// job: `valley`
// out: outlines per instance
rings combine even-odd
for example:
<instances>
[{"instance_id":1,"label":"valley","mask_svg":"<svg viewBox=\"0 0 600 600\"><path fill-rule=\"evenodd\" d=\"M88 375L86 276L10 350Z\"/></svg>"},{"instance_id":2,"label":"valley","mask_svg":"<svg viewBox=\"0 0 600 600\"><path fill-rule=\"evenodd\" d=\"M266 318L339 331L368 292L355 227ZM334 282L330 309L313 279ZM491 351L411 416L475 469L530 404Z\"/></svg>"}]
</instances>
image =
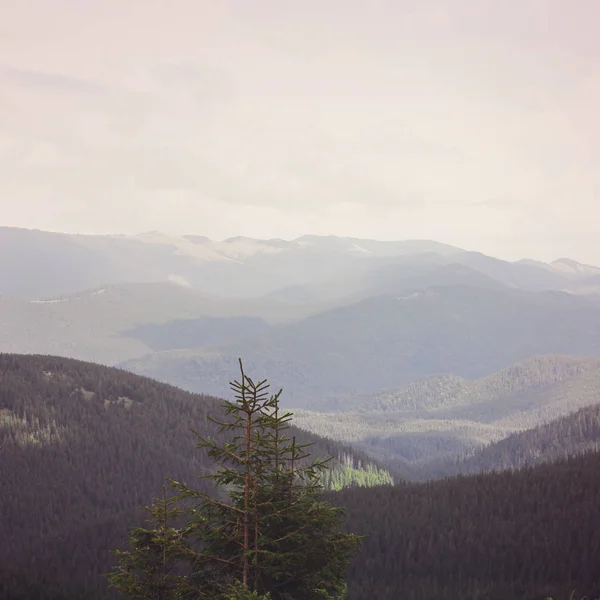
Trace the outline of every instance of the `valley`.
<instances>
[{"instance_id":1,"label":"valley","mask_svg":"<svg viewBox=\"0 0 600 600\"><path fill-rule=\"evenodd\" d=\"M11 276L3 277L0 299L0 352L57 355L115 366L195 392L225 397L239 357L285 390L284 406L294 409L298 426L348 443L418 478L429 476L429 465L440 464L599 401L596 356L600 356L600 296L593 293L600 270L565 258L550 264L526 260L510 262L427 240L384 242L346 238L307 236L292 241L237 238L216 242L197 236L171 237L156 233L135 236L76 236L3 228L0 237L6 251L24 261L31 260L24 244L56 259L45 271L56 285L69 273L61 288L40 288L38 297L11 285ZM211 283L215 280L241 286L226 292ZM243 283L260 271L256 289ZM26 279L45 285L31 270ZM89 290L78 287L92 283L98 286ZM82 272L71 267L82 260ZM98 279L81 279L83 272Z\"/></svg>"},{"instance_id":2,"label":"valley","mask_svg":"<svg viewBox=\"0 0 600 600\"><path fill-rule=\"evenodd\" d=\"M500 584L511 570L507 539L499 534L500 521L486 530L489 554L502 562L497 572L480 565L475 573L444 560L432 579L423 579L428 561L458 543L469 556L481 551L470 532L482 530L483 504L517 523L531 512L526 506L506 512L522 492L529 500L554 495L545 515L569 505L574 522L594 522L587 496L595 493L596 478L579 484L584 502L558 492L549 479L566 482L575 468L588 473L600 447L600 295L596 294L597 269L563 259L551 264L528 261L508 262L429 241L389 242L313 236L292 241L236 239L218 243L200 237L170 238L160 235L94 238L0 231L1 242L16 256L27 235L58 261L48 266L46 275L57 274L52 285L16 286L5 276L0 303L0 431L3 531L11 551L0 556L5 599L26 599L43 591L44 600L79 597L102 600L110 596L100 575L112 564L109 550L118 546L131 522L139 522L138 508L157 493L165 476L186 481L211 473L207 460L193 455L193 427L206 436L218 433L208 418L218 418L241 356L247 371L266 377L276 390L283 388L282 407L293 412L294 437L313 444L315 458L335 458L322 484L349 509L348 528L368 532L367 554L386 566L390 549L399 548L398 561L413 574L394 581L391 563L383 570L361 556L350 571L350 599L362 600L369 586L381 586L378 597L448 598L465 589L466 598L518 596L525 589L553 593L568 580L590 589L596 585L588 558L563 573L556 565L565 558L551 547L543 515L527 529L529 538L515 537L526 552L540 551L547 569ZM125 247L134 251L135 265L147 265L133 276L126 261L114 262ZM441 525L452 513L461 525L452 535ZM580 536L576 542L584 553L595 553L592 541ZM471 496L471 513L451 499ZM75 570L81 574L59 582L54 575ZM366 513L383 522L395 519L384 532ZM36 514L36 525L25 525L23 514ZM566 536L567 520L550 535ZM77 260L89 261L81 271L68 267ZM37 576L30 582L22 574L35 569ZM68 563L72 548L78 549L76 562ZM93 539L93 557L83 549Z\"/></svg>"},{"instance_id":3,"label":"valley","mask_svg":"<svg viewBox=\"0 0 600 600\"><path fill-rule=\"evenodd\" d=\"M600 0L415 1L279 0L0 0L0 600L600 600L600 70Z\"/></svg>"}]
</instances>

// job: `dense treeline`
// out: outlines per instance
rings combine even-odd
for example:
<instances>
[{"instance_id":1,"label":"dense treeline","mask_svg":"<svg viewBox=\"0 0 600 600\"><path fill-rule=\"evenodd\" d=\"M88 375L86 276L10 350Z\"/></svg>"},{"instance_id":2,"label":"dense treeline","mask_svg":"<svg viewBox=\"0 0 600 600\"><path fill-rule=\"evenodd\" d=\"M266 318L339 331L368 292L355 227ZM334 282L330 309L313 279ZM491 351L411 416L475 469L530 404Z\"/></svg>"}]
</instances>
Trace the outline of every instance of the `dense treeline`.
<instances>
[{"instance_id":1,"label":"dense treeline","mask_svg":"<svg viewBox=\"0 0 600 600\"><path fill-rule=\"evenodd\" d=\"M600 514L597 507L600 496L600 453L591 453L560 462L514 471L367 489L346 490L340 493L338 501L349 509L347 525L354 532L365 535L362 551L351 567L349 600L376 598L380 600L510 600L545 600L548 596L567 599L573 589L593 600L600 595Z\"/></svg>"},{"instance_id":2,"label":"dense treeline","mask_svg":"<svg viewBox=\"0 0 600 600\"><path fill-rule=\"evenodd\" d=\"M196 441L190 429L194 428L206 436L217 435L217 429L206 417L219 415L221 402L214 398L191 394L124 371L64 358L0 354L0 593L0 597L12 600L36 598L105 598L106 586L102 576L114 561L109 549L120 547L127 536L128 528L142 517L138 507L146 505L159 493L165 477L191 483L213 468L212 461L194 449ZM299 443L314 441L313 455L321 458L333 456L340 458L331 469L334 482L354 483L372 461L347 447L294 429ZM197 487L204 490L208 484L199 481ZM355 472L354 480L348 478L348 472Z\"/></svg>"},{"instance_id":3,"label":"dense treeline","mask_svg":"<svg viewBox=\"0 0 600 600\"><path fill-rule=\"evenodd\" d=\"M219 400L187 393L126 372L72 360L48 357L0 355L0 598L8 600L107 600L110 596L103 577L114 560L108 549L122 547L129 527L142 517L137 509L159 493L165 476L203 486L195 478L213 467L202 452L194 451L194 437L188 428L203 426L204 436L216 433L205 417L219 410ZM419 484L346 489L336 494L336 502L348 508L347 530L366 535L361 551L349 570L349 600L456 600L543 600L547 597L567 598L573 589L594 599L600 590L600 513L597 508L600 495L600 453L589 453L578 457L516 471L455 478ZM369 461L335 444L319 438L314 454L339 456L341 464L334 470L338 482L353 483L344 477ZM299 442L307 441L307 434L296 431Z\"/></svg>"}]
</instances>

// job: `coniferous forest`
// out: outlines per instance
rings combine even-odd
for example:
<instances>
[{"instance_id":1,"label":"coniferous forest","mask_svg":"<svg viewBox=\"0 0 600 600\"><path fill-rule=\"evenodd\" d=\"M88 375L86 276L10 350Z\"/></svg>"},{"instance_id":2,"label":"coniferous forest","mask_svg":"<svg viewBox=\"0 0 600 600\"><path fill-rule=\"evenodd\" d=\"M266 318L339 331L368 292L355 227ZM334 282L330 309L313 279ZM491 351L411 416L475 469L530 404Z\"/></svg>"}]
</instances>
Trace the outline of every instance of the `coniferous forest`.
<instances>
[{"instance_id":1,"label":"coniferous forest","mask_svg":"<svg viewBox=\"0 0 600 600\"><path fill-rule=\"evenodd\" d=\"M103 598L108 593L103 575L115 561L110 551L123 546L129 528L145 517L140 510L159 494L166 477L196 485L201 492L213 488L209 482L197 479L212 472L213 461L197 449L193 428L206 436L218 436L218 426L209 419L222 417L221 400L190 393L120 370L64 358L0 354L0 540L0 582L3 598ZM324 459L332 456L336 459L321 479L324 485L333 489L342 485L371 485L392 481L390 472L352 448L291 428L299 444L314 442L312 457Z\"/></svg>"},{"instance_id":2,"label":"coniferous forest","mask_svg":"<svg viewBox=\"0 0 600 600\"><path fill-rule=\"evenodd\" d=\"M194 484L201 492L211 488L196 477L214 472L211 459L196 449L191 427L213 437L219 428L206 417L221 414L220 401L185 392L123 371L62 358L0 355L1 457L0 536L0 597L7 600L37 598L41 600L106 599L119 596L108 588L106 575L115 563L114 549L123 548L130 528L144 520L140 508L159 495L165 477ZM348 599L508 599L537 600L568 597L572 590L594 599L600 592L600 454L592 452L560 461L513 471L459 477L430 482L364 487L366 475L352 479L348 473L378 473L385 484L388 471L352 450L293 429L300 442L316 442L311 451L318 458L336 456L330 476L342 490L324 492L328 498L348 511L343 530L365 536L347 572Z\"/></svg>"}]
</instances>

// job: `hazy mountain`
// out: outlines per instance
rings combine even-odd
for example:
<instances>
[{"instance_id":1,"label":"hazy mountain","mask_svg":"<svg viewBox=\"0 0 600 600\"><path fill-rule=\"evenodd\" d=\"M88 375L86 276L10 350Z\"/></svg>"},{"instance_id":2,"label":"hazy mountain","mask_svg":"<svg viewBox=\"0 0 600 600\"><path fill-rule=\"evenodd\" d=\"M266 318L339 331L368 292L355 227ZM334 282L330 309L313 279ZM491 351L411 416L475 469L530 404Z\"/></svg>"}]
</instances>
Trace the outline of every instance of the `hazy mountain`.
<instances>
[{"instance_id":1,"label":"hazy mountain","mask_svg":"<svg viewBox=\"0 0 600 600\"><path fill-rule=\"evenodd\" d=\"M329 406L342 412L325 413L297 411L296 423L305 429L343 441L353 443L377 456L384 456L413 464L415 475L450 472L454 464L446 460L507 437L512 433L539 426L584 407L600 405L600 358L579 358L567 356L538 356L474 382L455 376L438 376L415 382L403 388L328 398ZM440 463L435 469L426 467L427 463ZM548 453L551 458L560 458L565 453L555 456ZM565 442L565 452L569 443Z\"/></svg>"},{"instance_id":2,"label":"hazy mountain","mask_svg":"<svg viewBox=\"0 0 600 600\"><path fill-rule=\"evenodd\" d=\"M536 356L478 380L470 380L453 375L441 375L414 382L403 388L361 393L352 395L342 395L329 399L329 410L366 413L371 412L428 411L435 410L444 416L459 414L464 410L477 411L482 419L493 421L515 409L512 399L521 413L529 406L533 407L548 403L547 389L554 395L564 388L566 393L578 398L584 404L590 393L600 395L600 387L596 388L596 383L600 384L600 358L559 355Z\"/></svg>"},{"instance_id":3,"label":"hazy mountain","mask_svg":"<svg viewBox=\"0 0 600 600\"><path fill-rule=\"evenodd\" d=\"M397 294L428 289L432 287L441 287L463 285L494 289L503 289L504 285L481 272L458 263L446 263L445 258L437 254L417 254L398 258L393 260L383 259L374 264L363 265L364 269L357 269L351 274L347 274L333 278L324 283L314 283L289 287L270 293L267 298L296 304L307 303L326 302L336 305L351 304L370 297L391 294Z\"/></svg>"},{"instance_id":4,"label":"hazy mountain","mask_svg":"<svg viewBox=\"0 0 600 600\"><path fill-rule=\"evenodd\" d=\"M578 262L568 258L560 258L550 264L556 270L565 273L580 275L600 275L600 268L595 266L587 265L579 263Z\"/></svg>"},{"instance_id":5,"label":"hazy mountain","mask_svg":"<svg viewBox=\"0 0 600 600\"><path fill-rule=\"evenodd\" d=\"M225 255L187 240L158 234L139 236L104 236L72 235L11 228L0 228L0 252L11 260L4 260L0 266L0 294L35 299L44 299L105 285L138 282L162 282L173 281L211 293L238 295L245 289L249 295L278 287L270 274L244 264Z\"/></svg>"},{"instance_id":6,"label":"hazy mountain","mask_svg":"<svg viewBox=\"0 0 600 600\"><path fill-rule=\"evenodd\" d=\"M600 305L581 297L558 293L528 293L515 290L489 289L458 286L370 298L357 303L328 310L295 322L278 325L265 334L250 337L239 343L194 352L190 351L156 353L124 363L125 367L141 374L149 374L192 390L204 389L217 395L222 392L221 381L228 378L238 356L247 357L256 369L279 381L286 390L289 404L299 407L322 409L324 397L332 394L395 387L435 374L451 373L461 377L479 378L538 354L566 354L589 355L600 354Z\"/></svg>"},{"instance_id":7,"label":"hazy mountain","mask_svg":"<svg viewBox=\"0 0 600 600\"><path fill-rule=\"evenodd\" d=\"M173 281L212 295L246 298L278 293L281 299L298 303L333 301L361 298L396 291L399 281L412 277L417 278L413 285L423 286L420 276L427 278L431 268L458 264L472 269L504 285L530 290L555 289L591 293L600 292L599 269L583 265L568 259L561 259L550 265L533 261L508 262L433 241L423 240L381 241L331 236L305 236L289 241L277 239L266 240L238 237L217 242L198 235L174 236L153 232L137 235L74 235L4 227L0 227L0 250L3 256L11 257L0 265L0 295L16 296L28 299L47 299L112 284ZM454 284L465 283L464 274L456 273Z\"/></svg>"},{"instance_id":8,"label":"hazy mountain","mask_svg":"<svg viewBox=\"0 0 600 600\"><path fill-rule=\"evenodd\" d=\"M111 364L147 354L155 349L199 347L229 342L268 329L268 323L298 318L319 309L309 306L297 307L270 300L226 299L209 296L187 287L172 283L138 283L107 286L49 300L27 300L0 296L0 351L26 353L54 354Z\"/></svg>"},{"instance_id":9,"label":"hazy mountain","mask_svg":"<svg viewBox=\"0 0 600 600\"><path fill-rule=\"evenodd\" d=\"M576 288L579 281L594 274L589 272L567 271L547 267L544 263L522 261L516 262L510 262L487 256L478 252L465 252L453 257L453 261L477 270L485 274L489 277L508 286L531 291L560 290L570 286Z\"/></svg>"},{"instance_id":10,"label":"hazy mountain","mask_svg":"<svg viewBox=\"0 0 600 600\"><path fill-rule=\"evenodd\" d=\"M591 268L560 270L551 265L534 261L508 262L473 252L456 252L445 255L439 253L429 252L390 257L382 257L375 260L359 263L352 271L335 276L325 281L293 285L270 293L269 297L295 303L325 301L341 304L355 302L361 299L379 295L426 289L431 287L465 285L495 289L505 287L531 291L545 291L556 290L579 294L600 294L600 276Z\"/></svg>"},{"instance_id":11,"label":"hazy mountain","mask_svg":"<svg viewBox=\"0 0 600 600\"><path fill-rule=\"evenodd\" d=\"M121 335L139 340L153 351L162 351L216 345L233 342L246 337L263 333L269 330L270 326L265 320L254 317L239 316L226 318L218 317L203 317L195 319L179 319L162 324L151 323L139 325L129 330L124 331Z\"/></svg>"},{"instance_id":12,"label":"hazy mountain","mask_svg":"<svg viewBox=\"0 0 600 600\"><path fill-rule=\"evenodd\" d=\"M159 494L167 476L209 490L211 484L197 478L213 469L212 460L194 447L197 441L190 428L205 436L219 436L218 427L206 417L223 417L219 400L203 395L194 395L120 370L63 358L0 354L0 479L2 486L0 497L0 598L106 598L106 582L102 576L114 560L108 550L123 546L129 528L141 519L138 507L147 505ZM361 476L368 465L379 468L363 454L349 447L292 428L289 434L297 436L300 443L315 442L311 450L314 457L335 457L332 473ZM246 371L257 379L263 374ZM389 475L380 468L376 475Z\"/></svg>"},{"instance_id":13,"label":"hazy mountain","mask_svg":"<svg viewBox=\"0 0 600 600\"><path fill-rule=\"evenodd\" d=\"M362 268L362 263L381 258L423 252L435 252L442 255L448 255L460 249L435 242L419 241L382 242L347 238L308 236L291 241L277 240L261 240L239 237L218 242L201 236L169 236L155 231L135 236L111 235L75 235L5 227L0 227L0 253L9 259L0 264L0 295L18 296L29 299L44 299L111 284L173 281L211 294L240 297L259 296L287 286L325 280L346 271Z\"/></svg>"}]
</instances>

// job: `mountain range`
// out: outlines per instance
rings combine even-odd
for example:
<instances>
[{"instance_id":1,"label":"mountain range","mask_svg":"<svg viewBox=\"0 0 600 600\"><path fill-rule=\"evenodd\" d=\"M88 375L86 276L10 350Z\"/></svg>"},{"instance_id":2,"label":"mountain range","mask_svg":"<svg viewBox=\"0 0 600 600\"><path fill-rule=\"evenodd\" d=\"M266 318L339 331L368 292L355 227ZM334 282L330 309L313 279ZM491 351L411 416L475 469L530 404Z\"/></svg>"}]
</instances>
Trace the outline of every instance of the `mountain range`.
<instances>
[{"instance_id":1,"label":"mountain range","mask_svg":"<svg viewBox=\"0 0 600 600\"><path fill-rule=\"evenodd\" d=\"M0 598L8 600L83 598L97 600L113 598L103 576L116 561L111 549L122 547L129 527L142 521L138 508L158 495L165 476L190 483L211 470L211 463L203 453L194 450L193 426L201 435L220 435L208 417L220 417L220 402L215 398L191 394L121 370L58 357L0 354L0 479L4 490L0 497ZM293 428L299 442L313 442L313 456L335 456L330 483L338 472L341 480L356 484L341 488L331 500L347 508L346 529L364 535L363 547L348 571L349 600L369 598L427 600L524 598L530 600L567 595L574 589L595 599L600 583L597 570L598 522L600 408L600 404L504 440L454 464L462 472L485 470L500 463L503 468L521 467L519 471L449 478L425 483L392 482L388 472L361 451ZM441 401L427 395L436 386L396 394L391 404L384 402L379 408L448 409L470 403L490 404L485 389L499 401L529 391L532 405L539 405L542 394L562 382L566 387L598 369L598 360L540 359L479 382L464 382L451 388ZM206 481L201 479L194 486L208 490Z\"/></svg>"},{"instance_id":2,"label":"mountain range","mask_svg":"<svg viewBox=\"0 0 600 600\"><path fill-rule=\"evenodd\" d=\"M254 369L266 373L286 389L290 406L320 410L325 408L327 395L401 386L432 375L449 374L470 378L479 378L536 355L549 354L600 355L600 304L597 299L554 292L527 292L520 290L447 285L396 295L374 296L356 303L329 309L297 321L279 324L267 331L216 347L186 348L153 353L121 363L124 368L192 390L204 390L217 396L223 392L222 382L234 366L238 356L247 357Z\"/></svg>"},{"instance_id":3,"label":"mountain range","mask_svg":"<svg viewBox=\"0 0 600 600\"><path fill-rule=\"evenodd\" d=\"M57 355L114 366L213 397L228 395L227 382L236 376L239 356L249 368L284 388L283 405L296 409L298 425L352 444L418 478L444 472L460 457L597 402L597 365L600 349L600 269L564 257L549 264L526 259L510 262L434 241L416 240L386 242L329 236L306 236L293 240L262 240L239 237L217 242L201 236L170 236L156 232L134 236L87 236L0 227L0 348L0 352Z\"/></svg>"},{"instance_id":4,"label":"mountain range","mask_svg":"<svg viewBox=\"0 0 600 600\"><path fill-rule=\"evenodd\" d=\"M563 258L550 264L528 260L508 262L431 240L382 241L326 236L305 236L289 241L278 239L265 240L237 237L218 242L199 235L175 236L154 232L137 235L77 235L7 227L0 227L0 254L10 258L0 263L0 295L21 297L32 300L48 300L111 284L174 282L210 295L244 298L273 294L296 302L324 294L338 298L349 296L390 280L405 278L446 265L463 265L506 285L536 291L551 289L589 293L600 290L600 269Z\"/></svg>"},{"instance_id":5,"label":"mountain range","mask_svg":"<svg viewBox=\"0 0 600 600\"><path fill-rule=\"evenodd\" d=\"M478 380L470 380L452 375L436 376L414 382L402 388L335 396L331 398L330 412L295 411L295 423L302 428L345 442L350 442L372 454L403 465L403 469L418 478L511 467L547 461L582 452L600 443L600 434L595 434L594 419L600 408L600 358L592 358L553 355L535 357ZM569 418L578 423L584 418L591 429L575 440ZM542 432L554 431L552 444L545 443ZM519 458L524 452L531 460Z\"/></svg>"}]
</instances>

